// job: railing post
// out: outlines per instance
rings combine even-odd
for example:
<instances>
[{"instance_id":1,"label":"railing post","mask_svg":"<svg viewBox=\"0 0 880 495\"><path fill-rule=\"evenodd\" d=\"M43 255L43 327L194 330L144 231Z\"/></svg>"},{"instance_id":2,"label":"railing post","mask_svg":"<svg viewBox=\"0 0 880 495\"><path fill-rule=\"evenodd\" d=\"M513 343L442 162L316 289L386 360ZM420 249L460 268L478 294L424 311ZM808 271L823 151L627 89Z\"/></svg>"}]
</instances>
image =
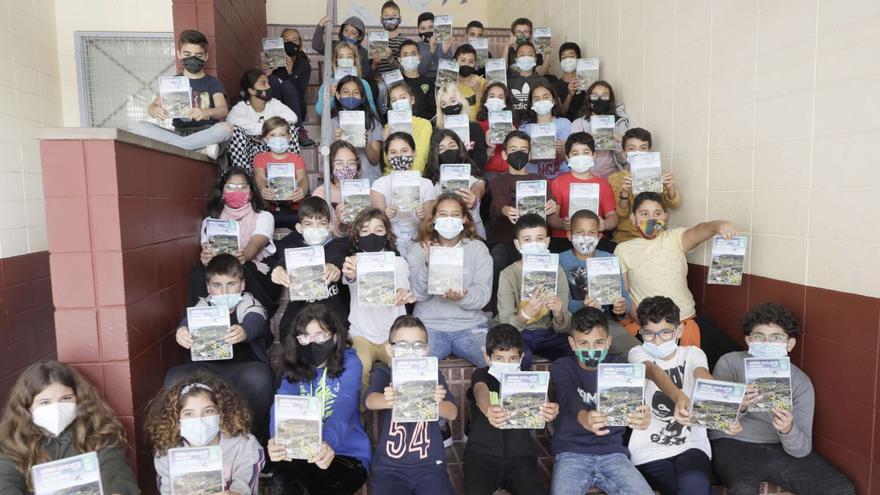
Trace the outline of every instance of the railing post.
<instances>
[{"instance_id":1,"label":"railing post","mask_svg":"<svg viewBox=\"0 0 880 495\"><path fill-rule=\"evenodd\" d=\"M329 28L325 28L324 34L325 38L324 43L324 60L322 78L324 91L318 97L323 99L323 106L321 118L321 141L319 150L322 163L324 195L328 203L332 203L330 180L331 175L329 154L331 139L331 85L332 70L331 65L333 49L332 38L333 28L336 24L336 0L327 0L327 15L330 19L328 24ZM335 216L335 211L331 207L331 214Z\"/></svg>"}]
</instances>

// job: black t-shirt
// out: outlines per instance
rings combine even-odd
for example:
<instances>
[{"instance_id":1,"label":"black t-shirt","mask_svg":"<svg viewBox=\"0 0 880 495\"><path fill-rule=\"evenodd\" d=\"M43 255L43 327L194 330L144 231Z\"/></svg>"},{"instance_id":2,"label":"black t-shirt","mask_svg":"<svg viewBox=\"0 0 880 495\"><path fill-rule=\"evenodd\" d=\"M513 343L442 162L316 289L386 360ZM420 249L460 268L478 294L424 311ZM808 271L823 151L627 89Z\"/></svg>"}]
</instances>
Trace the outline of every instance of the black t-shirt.
<instances>
[{"instance_id":1,"label":"black t-shirt","mask_svg":"<svg viewBox=\"0 0 880 495\"><path fill-rule=\"evenodd\" d=\"M435 80L421 75L416 78L409 78L404 75L404 80L413 92L415 100L415 104L413 110L413 115L429 120L436 116L435 85Z\"/></svg>"},{"instance_id":2,"label":"black t-shirt","mask_svg":"<svg viewBox=\"0 0 880 495\"><path fill-rule=\"evenodd\" d=\"M478 383L485 383L491 392L500 392L500 383L494 376L490 375L488 366L474 370L472 377L472 384L466 393L470 406L471 427L465 450L465 460L469 456L473 455L499 457L505 458L519 456L535 456L534 444L529 429L498 429L491 425L487 418L479 408L473 392L473 387Z\"/></svg>"},{"instance_id":3,"label":"black t-shirt","mask_svg":"<svg viewBox=\"0 0 880 495\"><path fill-rule=\"evenodd\" d=\"M572 97L567 114L563 116L572 121L576 119L580 116L580 111L586 97L586 91L577 91ZM560 102L565 100L568 95L568 83L562 79L558 79L553 82L553 87L559 98Z\"/></svg>"},{"instance_id":4,"label":"black t-shirt","mask_svg":"<svg viewBox=\"0 0 880 495\"><path fill-rule=\"evenodd\" d=\"M189 79L190 87L192 91L192 100L193 108L208 109L215 108L214 95L218 93L226 94L221 82L215 77L207 74L202 77L197 79Z\"/></svg>"},{"instance_id":5,"label":"black t-shirt","mask_svg":"<svg viewBox=\"0 0 880 495\"><path fill-rule=\"evenodd\" d=\"M514 109L521 117L521 121L527 106L527 102L531 88L535 83L539 82L548 83L547 79L534 73L526 78L518 75L513 77L508 77L508 86L514 98Z\"/></svg>"}]
</instances>

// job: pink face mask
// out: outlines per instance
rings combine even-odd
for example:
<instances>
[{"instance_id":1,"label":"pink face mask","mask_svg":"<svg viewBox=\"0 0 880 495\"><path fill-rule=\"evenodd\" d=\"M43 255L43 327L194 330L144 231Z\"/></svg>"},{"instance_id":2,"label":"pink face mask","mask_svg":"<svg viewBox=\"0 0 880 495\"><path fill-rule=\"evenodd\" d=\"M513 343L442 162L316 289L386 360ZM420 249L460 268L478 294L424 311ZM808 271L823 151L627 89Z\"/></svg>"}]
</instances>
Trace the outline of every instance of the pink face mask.
<instances>
[{"instance_id":1,"label":"pink face mask","mask_svg":"<svg viewBox=\"0 0 880 495\"><path fill-rule=\"evenodd\" d=\"M250 191L225 191L223 194L223 200L225 204L234 209L240 208L248 204L251 199L251 195Z\"/></svg>"}]
</instances>

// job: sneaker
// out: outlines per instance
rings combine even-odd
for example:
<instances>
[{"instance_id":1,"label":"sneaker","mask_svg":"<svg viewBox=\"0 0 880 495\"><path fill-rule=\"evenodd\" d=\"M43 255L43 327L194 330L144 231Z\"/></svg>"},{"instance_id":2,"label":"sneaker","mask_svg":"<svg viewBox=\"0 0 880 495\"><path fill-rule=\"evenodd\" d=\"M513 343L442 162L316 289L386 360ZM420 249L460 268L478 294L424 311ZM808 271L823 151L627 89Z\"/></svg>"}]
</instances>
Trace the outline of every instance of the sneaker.
<instances>
[{"instance_id":1,"label":"sneaker","mask_svg":"<svg viewBox=\"0 0 880 495\"><path fill-rule=\"evenodd\" d=\"M453 441L450 423L446 421L440 424L442 439L443 437L443 444L445 448L449 448L453 446Z\"/></svg>"},{"instance_id":2,"label":"sneaker","mask_svg":"<svg viewBox=\"0 0 880 495\"><path fill-rule=\"evenodd\" d=\"M211 144L198 151L202 153L215 161L219 155L219 144Z\"/></svg>"},{"instance_id":3,"label":"sneaker","mask_svg":"<svg viewBox=\"0 0 880 495\"><path fill-rule=\"evenodd\" d=\"M471 424L469 420L465 426L463 434L463 442L466 444L468 441Z\"/></svg>"},{"instance_id":4,"label":"sneaker","mask_svg":"<svg viewBox=\"0 0 880 495\"><path fill-rule=\"evenodd\" d=\"M298 127L297 131L298 133L298 139L301 147L312 147L316 145L315 140L311 139L307 130L303 127Z\"/></svg>"}]
</instances>

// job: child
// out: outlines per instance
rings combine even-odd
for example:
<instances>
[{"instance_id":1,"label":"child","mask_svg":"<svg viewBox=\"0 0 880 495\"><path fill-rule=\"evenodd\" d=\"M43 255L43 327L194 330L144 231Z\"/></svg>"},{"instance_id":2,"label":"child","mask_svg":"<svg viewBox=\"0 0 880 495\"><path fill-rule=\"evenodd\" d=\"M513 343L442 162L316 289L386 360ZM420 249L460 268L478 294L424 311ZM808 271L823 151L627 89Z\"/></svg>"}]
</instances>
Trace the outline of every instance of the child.
<instances>
[{"instance_id":1,"label":"child","mask_svg":"<svg viewBox=\"0 0 880 495\"><path fill-rule=\"evenodd\" d=\"M514 110L514 100L506 85L497 81L488 84L483 92L483 96L480 102L476 117L478 123L484 136L488 135L489 125L488 118L489 112L508 110ZM504 146L500 143L495 145L487 145L487 162L484 168L484 175L488 180L508 171L508 164L503 156ZM514 130L519 126L518 115L514 111Z\"/></svg>"},{"instance_id":2,"label":"child","mask_svg":"<svg viewBox=\"0 0 880 495\"><path fill-rule=\"evenodd\" d=\"M536 293L529 299L523 302L521 293L523 270L523 263L520 259L501 272L498 288L498 322L512 324L522 332L523 340L526 344L523 362L523 369L530 369L533 352L551 361L569 354L569 350L563 333L567 330L571 322L571 314L568 309L568 297L569 291L566 276L561 266L557 266L557 284L556 293ZM546 221L534 214L527 214L518 219L515 226L515 245L518 251L524 254L540 254L549 253L549 231Z\"/></svg>"},{"instance_id":3,"label":"child","mask_svg":"<svg viewBox=\"0 0 880 495\"><path fill-rule=\"evenodd\" d=\"M103 489L106 494L136 495L140 493L134 474L126 458L127 443L124 429L114 412L94 387L75 370L67 365L56 361L40 361L29 366L21 372L8 394L0 422L0 493L19 494L34 493L31 470L35 465L91 452L97 452Z\"/></svg>"},{"instance_id":4,"label":"child","mask_svg":"<svg viewBox=\"0 0 880 495\"><path fill-rule=\"evenodd\" d=\"M534 45L530 41L526 41L517 45L516 52L516 60L515 64L511 70L512 74L508 78L508 86L515 99L514 111L524 115L527 109L530 92L530 88L538 83L548 84L548 80L536 71L536 50Z\"/></svg>"},{"instance_id":5,"label":"child","mask_svg":"<svg viewBox=\"0 0 880 495\"><path fill-rule=\"evenodd\" d=\"M395 236L389 220L381 210L374 208L367 208L357 215L351 226L349 255L345 260L343 267L343 283L349 287L351 302L349 317L350 333L352 337L352 345L361 361L364 372L362 376L364 388L369 384L369 374L374 362L378 360L390 365L390 358L385 352L385 345L389 339L387 330L396 318L407 313L404 304L416 302L414 296L410 293L409 266L404 258L399 255L395 247ZM357 252L378 252L389 251L395 253L395 286L398 288L393 306L362 306L358 304L357 269Z\"/></svg>"},{"instance_id":6,"label":"child","mask_svg":"<svg viewBox=\"0 0 880 495\"><path fill-rule=\"evenodd\" d=\"M398 206L393 204L392 187L392 175L386 175L376 180L372 185L371 196L372 206L384 212L391 221L396 239L397 252L406 257L415 239L420 221L425 218L426 212L430 210L436 197L436 193L433 183L427 178L419 177L419 203L414 211L400 211ZM416 144L411 135L403 132L395 132L388 137L383 146L384 155L395 171L409 171L414 170L414 160L416 152Z\"/></svg>"},{"instance_id":7,"label":"child","mask_svg":"<svg viewBox=\"0 0 880 495\"><path fill-rule=\"evenodd\" d=\"M687 260L685 255L716 234L728 239L735 237L738 232L733 224L720 220L704 222L690 228L679 227L667 230L668 218L667 208L660 193L642 192L635 199L629 221L638 226L641 237L627 241L617 246L615 253L620 259L620 263L633 304L639 305L646 298L659 294L666 295L676 302L682 316L684 328L682 345L700 345L699 327L695 320L695 303L687 283ZM624 324L633 336L638 332L638 322Z\"/></svg>"},{"instance_id":8,"label":"child","mask_svg":"<svg viewBox=\"0 0 880 495\"><path fill-rule=\"evenodd\" d=\"M261 137L269 148L267 152L258 153L253 160L253 166L256 183L264 200L274 203L275 207L273 214L276 226L293 228L297 220L298 203L308 194L309 184L305 163L302 156L290 150L291 137L289 124L282 117L272 117L263 122ZM276 163L293 164L296 182L296 186L289 199L276 198L274 191L268 186L267 175L268 165Z\"/></svg>"},{"instance_id":9,"label":"child","mask_svg":"<svg viewBox=\"0 0 880 495\"><path fill-rule=\"evenodd\" d=\"M359 490L366 480L370 465L370 444L360 420L359 412L361 365L355 353L350 347L347 330L342 321L325 305L311 304L297 315L292 331L283 342L282 367L282 379L277 394L284 395L321 397L323 401L322 448L316 456L307 460L292 460L286 457L286 447L275 443L274 406L271 412L270 432L273 437L268 443L269 458L276 463L273 494L301 493L339 495L353 494Z\"/></svg>"},{"instance_id":10,"label":"child","mask_svg":"<svg viewBox=\"0 0 880 495\"><path fill-rule=\"evenodd\" d=\"M760 397L754 385L748 385L743 412L739 418L743 431L734 438L719 431L710 431L714 469L731 495L756 493L762 481L768 481L782 486L785 490L805 495L834 494L856 494L853 484L813 449L812 432L815 404L814 389L809 377L798 367L792 364L790 368L792 410L775 407L769 412L755 412L749 409ZM749 351L732 352L722 356L715 366L713 375L719 380L745 383L744 359L749 357L764 358L787 357L796 344L801 329L793 313L779 304L765 303L753 307L743 319L742 325Z\"/></svg>"},{"instance_id":11,"label":"child","mask_svg":"<svg viewBox=\"0 0 880 495\"><path fill-rule=\"evenodd\" d=\"M358 156L362 169L362 177L372 181L380 176L379 162L383 138L382 133L382 126L364 99L364 95L369 93L368 86L363 85L358 78L351 76L345 76L336 84L335 103L331 109L331 128L336 140L340 140L342 136L339 121L339 111L364 111L365 141L365 148L358 148Z\"/></svg>"},{"instance_id":12,"label":"child","mask_svg":"<svg viewBox=\"0 0 880 495\"><path fill-rule=\"evenodd\" d=\"M368 51L362 44L366 34L364 22L359 17L351 16L344 21L339 27L338 34L338 40L333 41L333 47L341 43L346 43L357 49L359 63L360 75L364 80L369 81L373 80L373 74L371 61L369 57ZM325 50L324 40L325 28L331 19L328 15L320 19L314 31L312 42L312 48L316 53L323 54ZM331 24L331 31L333 27Z\"/></svg>"},{"instance_id":13,"label":"child","mask_svg":"<svg viewBox=\"0 0 880 495\"><path fill-rule=\"evenodd\" d=\"M552 490L553 495L582 494L593 485L608 493L634 495L638 494L653 495L652 490L630 460L623 442L625 426L607 426L607 417L596 410L597 378L598 365L603 362L619 362L613 355L609 356L608 351L612 341L604 313L597 308L587 307L578 311L572 318L572 326L568 338L568 344L573 354L558 360L551 367L551 379L560 410L555 422L551 448L554 459ZM628 415L628 427L633 429L633 438L644 431L650 421L649 411L646 405L641 405ZM698 493L683 491L688 494Z\"/></svg>"},{"instance_id":14,"label":"child","mask_svg":"<svg viewBox=\"0 0 880 495\"><path fill-rule=\"evenodd\" d=\"M412 131L411 136L414 142L414 158L410 169L416 171L423 172L427 161L430 139L433 129L432 123L426 119L413 115L412 120ZM415 103L414 93L408 84L402 81L398 81L391 85L388 91L388 97L389 105L395 110L401 110L412 109ZM396 170L389 161L386 155L384 163L385 169L384 174L388 175L392 170ZM386 135L391 132L387 125L385 131Z\"/></svg>"},{"instance_id":15,"label":"child","mask_svg":"<svg viewBox=\"0 0 880 495\"><path fill-rule=\"evenodd\" d=\"M189 353L186 359L187 363L172 367L165 375L164 386L169 387L182 379L202 370L216 374L234 386L246 401L251 412L254 434L266 441L266 422L271 401L274 380L267 351L273 340L264 309L250 293L245 292L244 271L242 266L233 255L221 254L214 257L205 268L208 297L199 299L196 307L223 306L229 309L231 327L224 338L225 343L233 345L233 358L229 360L192 362ZM194 344L185 317L177 329L175 338L178 345L188 350Z\"/></svg>"},{"instance_id":16,"label":"child","mask_svg":"<svg viewBox=\"0 0 880 495\"><path fill-rule=\"evenodd\" d=\"M448 82L437 89L437 106L439 110L435 117L436 129L446 129L446 117L454 115L469 115L476 112L476 106L472 107L460 91L460 87ZM485 134L481 129L479 124L469 117L469 141L466 146L471 161L480 171L484 168L487 158L487 147L485 139Z\"/></svg>"},{"instance_id":17,"label":"child","mask_svg":"<svg viewBox=\"0 0 880 495\"><path fill-rule=\"evenodd\" d=\"M507 57L509 66L517 64L519 55L518 47L527 43L531 43L533 27L532 21L527 18L518 18L511 23L510 31L511 35L508 42L508 50ZM549 57L545 59L544 54L540 53L536 55L531 56L535 58L533 61L535 66L537 66L536 73L542 76L546 75L549 69Z\"/></svg>"},{"instance_id":18,"label":"child","mask_svg":"<svg viewBox=\"0 0 880 495\"><path fill-rule=\"evenodd\" d=\"M416 69L428 79L435 79L440 59L447 59L452 58L451 39L438 44L434 32L434 24L435 18L432 12L422 12L417 19L417 28L420 41L418 41L417 48L421 60Z\"/></svg>"},{"instance_id":19,"label":"child","mask_svg":"<svg viewBox=\"0 0 880 495\"><path fill-rule=\"evenodd\" d=\"M272 95L283 102L299 117L299 121L306 121L306 94L312 70L308 56L302 49L303 45L301 34L296 28L289 27L282 30L281 36L284 42L285 60L285 66L276 68L265 68L266 74L270 76L269 81L272 87Z\"/></svg>"},{"instance_id":20,"label":"child","mask_svg":"<svg viewBox=\"0 0 880 495\"><path fill-rule=\"evenodd\" d=\"M577 76L577 60L581 58L581 50L578 44L573 42L566 42L561 44L558 51L559 55L560 67L562 71L562 77L558 79L553 83L553 87L560 100L560 109L563 116L572 121L578 118L586 96L584 89L579 87L579 79Z\"/></svg>"},{"instance_id":21,"label":"child","mask_svg":"<svg viewBox=\"0 0 880 495\"><path fill-rule=\"evenodd\" d=\"M401 20L400 7L392 0L388 0L382 4L380 19L383 27L388 32L389 46L387 52L381 57L372 59L372 70L378 77L385 73L399 69L399 65L396 60L399 56L401 44L407 39L400 30Z\"/></svg>"},{"instance_id":22,"label":"child","mask_svg":"<svg viewBox=\"0 0 880 495\"><path fill-rule=\"evenodd\" d=\"M340 68L346 69L351 68L357 69L358 78L362 88L370 88L369 82L361 72L361 64L359 52L364 49L361 46L357 51L352 44L345 42L337 42L333 50L332 65L334 71ZM323 111L323 105L324 83L322 83L318 91L318 97L315 102L315 111L320 119ZM365 95L370 111L374 114L378 113L373 97L372 91L365 91ZM331 85L331 94L336 94L338 85L335 81ZM337 102L335 99L330 99L331 109L335 107Z\"/></svg>"},{"instance_id":23,"label":"child","mask_svg":"<svg viewBox=\"0 0 880 495\"><path fill-rule=\"evenodd\" d=\"M486 191L486 181L480 178L480 168L472 161L465 145L454 131L444 129L437 129L433 134L431 140L431 147L427 166L424 176L435 184L435 191L438 195L442 192L441 175L441 169L443 164L471 164L471 174L469 178L470 186L466 189L461 189L456 192L468 206L478 235L482 239L486 239L486 231L481 215L481 200L484 196Z\"/></svg>"},{"instance_id":24,"label":"child","mask_svg":"<svg viewBox=\"0 0 880 495\"><path fill-rule=\"evenodd\" d=\"M228 112L224 88L216 77L206 74L203 69L208 59L208 41L203 33L193 30L183 30L179 36L176 54L184 69L182 75L188 78L192 94L192 112L188 121L175 119L172 123L168 113L162 106L160 96L156 96L147 109L149 115L158 121L162 122L162 126L146 122L139 122L130 130L138 134L188 150L201 150L213 158L217 157L219 150L218 144L231 138L233 130L231 125L223 122Z\"/></svg>"},{"instance_id":25,"label":"child","mask_svg":"<svg viewBox=\"0 0 880 495\"><path fill-rule=\"evenodd\" d=\"M349 212L344 204L341 191L342 180L360 179L361 171L361 162L356 148L347 141L338 140L331 143L329 157L331 167L330 188L330 198L325 198L325 189L322 185L316 188L311 194L328 202L335 211L332 221L332 232L335 237L346 237L355 212Z\"/></svg>"},{"instance_id":26,"label":"child","mask_svg":"<svg viewBox=\"0 0 880 495\"><path fill-rule=\"evenodd\" d=\"M594 155L595 164L592 170L592 175L606 179L611 173L619 170L623 157L617 155L621 151L620 142L629 124L629 120L623 109L623 105L616 102L613 89L607 81L595 81L586 91L587 96L582 111L582 116L572 123L571 132L592 132L590 120L592 115L612 115L615 119L615 150L604 150L596 151Z\"/></svg>"},{"instance_id":27,"label":"child","mask_svg":"<svg viewBox=\"0 0 880 495\"><path fill-rule=\"evenodd\" d=\"M537 124L555 124L555 158L536 160L529 164L528 169L529 173L540 175L547 179L554 179L568 168L565 162L564 146L571 132L571 122L566 118L560 116L559 103L555 92L550 84L543 80L531 85L525 110L525 122L521 125L520 129L531 137L533 133L533 126Z\"/></svg>"},{"instance_id":28,"label":"child","mask_svg":"<svg viewBox=\"0 0 880 495\"><path fill-rule=\"evenodd\" d=\"M484 357L488 366L474 370L467 396L470 406L470 431L464 453L463 463L465 490L466 495L484 495L493 493L500 487L517 494L546 495L549 491L541 480L531 431L523 429L503 429L509 416L507 411L491 399L491 394L499 394L501 375L520 371L524 345L518 330L511 325L501 324L490 329L486 336ZM540 413L545 422L553 422L559 413L559 404L548 402L541 406Z\"/></svg>"},{"instance_id":29,"label":"child","mask_svg":"<svg viewBox=\"0 0 880 495\"><path fill-rule=\"evenodd\" d=\"M466 26L465 35L465 39L470 40L483 38L485 33L484 25L479 20L470 20ZM485 67L479 67L475 73L485 78ZM487 52L487 59L495 58L491 52Z\"/></svg>"},{"instance_id":30,"label":"child","mask_svg":"<svg viewBox=\"0 0 880 495\"><path fill-rule=\"evenodd\" d=\"M488 303L492 289L491 257L484 243L479 241L467 206L457 193L444 193L438 197L429 216L424 220L420 229L418 240L421 245L410 250L407 260L410 267L410 283L416 302L413 314L426 325L431 346L430 355L443 359L451 354L466 359L478 367L485 366L481 349L485 341L487 318L481 309ZM450 289L442 295L428 293L429 279L430 251L432 246L460 247L463 251L462 291Z\"/></svg>"},{"instance_id":31,"label":"child","mask_svg":"<svg viewBox=\"0 0 880 495\"><path fill-rule=\"evenodd\" d=\"M258 490L259 474L265 463L263 448L254 436L249 433L251 419L246 405L229 384L209 373L199 372L161 390L155 399L151 402L145 427L148 438L153 450L157 484L160 494L165 495L173 493L168 449L182 447L220 446L222 453L225 493L237 493L243 495L256 495Z\"/></svg>"},{"instance_id":32,"label":"child","mask_svg":"<svg viewBox=\"0 0 880 495\"><path fill-rule=\"evenodd\" d=\"M412 40L406 40L401 44L399 62L404 80L414 94L413 115L429 120L436 114L435 92L435 83L434 76L429 77L421 73L420 68L422 61L420 57L420 44ZM433 70L436 74L436 64Z\"/></svg>"},{"instance_id":33,"label":"child","mask_svg":"<svg viewBox=\"0 0 880 495\"><path fill-rule=\"evenodd\" d=\"M486 79L476 73L476 50L469 44L463 44L458 47L455 52L453 58L459 63L459 75L457 87L467 105L469 118L471 121L475 121L478 107L478 102L481 101L486 84Z\"/></svg>"},{"instance_id":34,"label":"child","mask_svg":"<svg viewBox=\"0 0 880 495\"><path fill-rule=\"evenodd\" d=\"M392 381L391 369L383 364L373 368L365 402L368 410L380 411L380 434L373 459L370 492L378 494L453 494L454 490L448 476L445 453L439 421L411 423L396 423L391 420L396 394ZM397 318L389 331L388 341L384 346L388 355L395 357L426 356L429 346L428 333L421 321L416 317L404 315ZM434 397L439 404L439 417L451 422L457 418L457 409L443 374L438 369L438 383Z\"/></svg>"}]
</instances>

